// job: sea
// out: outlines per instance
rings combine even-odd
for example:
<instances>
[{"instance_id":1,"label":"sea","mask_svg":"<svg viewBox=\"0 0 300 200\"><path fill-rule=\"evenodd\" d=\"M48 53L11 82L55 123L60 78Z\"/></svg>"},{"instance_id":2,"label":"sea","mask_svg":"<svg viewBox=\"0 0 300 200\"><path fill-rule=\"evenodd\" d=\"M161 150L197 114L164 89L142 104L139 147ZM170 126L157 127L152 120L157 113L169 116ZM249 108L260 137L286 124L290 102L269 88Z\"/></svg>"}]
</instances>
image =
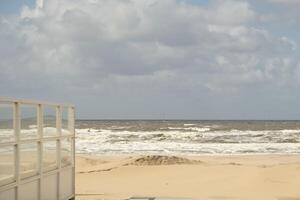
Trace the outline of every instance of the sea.
<instances>
[{"instance_id":1,"label":"sea","mask_svg":"<svg viewBox=\"0 0 300 200\"><path fill-rule=\"evenodd\" d=\"M77 153L90 154L165 154L170 155L175 154L192 155L205 154L209 155L228 154L296 154L300 153L300 121L230 121L208 120L76 120L76 149Z\"/></svg>"}]
</instances>

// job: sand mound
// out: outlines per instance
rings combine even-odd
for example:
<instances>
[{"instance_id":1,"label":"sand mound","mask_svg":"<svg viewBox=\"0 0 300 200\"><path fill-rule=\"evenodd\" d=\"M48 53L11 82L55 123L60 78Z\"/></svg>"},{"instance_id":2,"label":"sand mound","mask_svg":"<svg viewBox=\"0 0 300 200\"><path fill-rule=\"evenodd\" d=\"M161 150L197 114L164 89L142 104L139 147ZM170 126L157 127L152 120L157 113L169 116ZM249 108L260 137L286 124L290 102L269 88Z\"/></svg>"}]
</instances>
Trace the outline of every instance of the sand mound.
<instances>
[{"instance_id":1,"label":"sand mound","mask_svg":"<svg viewBox=\"0 0 300 200\"><path fill-rule=\"evenodd\" d=\"M174 156L166 156L152 155L148 155L150 156L146 156L139 158L136 159L132 162L128 164L131 165L166 165L185 164L197 164L202 163L201 161L193 160L185 158Z\"/></svg>"}]
</instances>

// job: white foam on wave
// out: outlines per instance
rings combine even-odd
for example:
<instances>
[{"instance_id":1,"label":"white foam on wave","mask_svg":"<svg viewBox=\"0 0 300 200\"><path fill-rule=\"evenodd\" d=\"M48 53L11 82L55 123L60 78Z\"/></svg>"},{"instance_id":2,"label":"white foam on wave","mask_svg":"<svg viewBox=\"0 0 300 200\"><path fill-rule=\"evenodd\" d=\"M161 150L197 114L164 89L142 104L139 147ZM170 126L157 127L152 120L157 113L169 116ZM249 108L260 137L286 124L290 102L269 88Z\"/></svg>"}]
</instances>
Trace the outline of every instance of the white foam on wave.
<instances>
[{"instance_id":1,"label":"white foam on wave","mask_svg":"<svg viewBox=\"0 0 300 200\"><path fill-rule=\"evenodd\" d=\"M192 131L181 131L176 129L169 131L118 131L102 129L103 130L93 129L77 129L78 135L83 134L87 136L97 135L97 136L101 135L101 137L107 137L108 140L110 136L111 137L122 137L141 138L145 137L150 140L152 135L155 140L155 137L165 137L165 139L176 140L182 140L193 141L193 139L199 140L200 138L205 139L224 138L236 140L249 140L250 143L254 141L258 142L264 138L279 139L300 139L300 134L296 134L299 130L288 131L286 130L264 131L242 131L238 130L222 131L204 131L200 132Z\"/></svg>"},{"instance_id":2,"label":"white foam on wave","mask_svg":"<svg viewBox=\"0 0 300 200\"><path fill-rule=\"evenodd\" d=\"M185 126L195 126L197 124L187 123L185 124L183 125Z\"/></svg>"},{"instance_id":3,"label":"white foam on wave","mask_svg":"<svg viewBox=\"0 0 300 200\"><path fill-rule=\"evenodd\" d=\"M299 129L291 130L287 129L281 130L241 130L231 129L233 130L223 131L215 131L207 132L207 134L220 135L218 136L227 135L251 135L256 136L256 135L277 133L278 134L295 134L299 133L300 135L300 131Z\"/></svg>"},{"instance_id":4,"label":"white foam on wave","mask_svg":"<svg viewBox=\"0 0 300 200\"><path fill-rule=\"evenodd\" d=\"M300 130L271 130L257 131L249 130L243 131L239 130L217 131L201 130L203 131L187 130L183 131L177 129L165 131L164 130L150 131L138 131L98 129L87 128L85 129L76 129L76 150L80 153L140 153L171 153L194 154L202 153L205 154L224 154L257 153L300 153ZM32 125L31 129L25 129L20 134L27 137L36 136L38 131ZM5 136L13 136L12 129L0 129L0 138L7 140ZM45 134L56 133L56 128L52 127L48 127L43 129ZM188 128L195 128L193 127L185 127Z\"/></svg>"},{"instance_id":5,"label":"white foam on wave","mask_svg":"<svg viewBox=\"0 0 300 200\"><path fill-rule=\"evenodd\" d=\"M206 127L201 128L195 127L191 127L189 128L185 128L185 130L195 131L200 132L205 132L210 131L210 128Z\"/></svg>"},{"instance_id":6,"label":"white foam on wave","mask_svg":"<svg viewBox=\"0 0 300 200\"><path fill-rule=\"evenodd\" d=\"M296 133L300 134L300 130L298 129L291 129L293 130L289 129L284 129L286 130L279 130L283 133Z\"/></svg>"},{"instance_id":7,"label":"white foam on wave","mask_svg":"<svg viewBox=\"0 0 300 200\"><path fill-rule=\"evenodd\" d=\"M177 130L190 131L201 132L205 132L210 131L210 128L208 127L168 127L169 130Z\"/></svg>"},{"instance_id":8,"label":"white foam on wave","mask_svg":"<svg viewBox=\"0 0 300 200\"><path fill-rule=\"evenodd\" d=\"M300 153L300 144L290 143L275 143L271 144L267 143L261 144L254 143L248 144L200 144L176 143L158 142L154 143L140 142L135 142L129 143L123 142L112 145L107 143L101 144L94 143L88 144L89 145L80 143L76 144L78 153L124 153L163 153L196 154L230 154L253 153Z\"/></svg>"},{"instance_id":9,"label":"white foam on wave","mask_svg":"<svg viewBox=\"0 0 300 200\"><path fill-rule=\"evenodd\" d=\"M265 131L241 131L237 130L223 131L197 132L193 131L187 132L183 132L179 130L165 131L141 131L139 132L123 131L101 130L93 129L77 129L77 150L81 153L111 153L115 152L120 153L128 153L149 152L153 153L157 152L172 153L204 153L213 154L256 153L300 153L300 143L296 143L300 140L299 130L295 130L291 131L287 130ZM291 140L296 142L291 143Z\"/></svg>"},{"instance_id":10,"label":"white foam on wave","mask_svg":"<svg viewBox=\"0 0 300 200\"><path fill-rule=\"evenodd\" d=\"M36 129L37 127L37 125L29 125L29 129Z\"/></svg>"},{"instance_id":11,"label":"white foam on wave","mask_svg":"<svg viewBox=\"0 0 300 200\"><path fill-rule=\"evenodd\" d=\"M80 129L78 130L77 131L77 136L82 139L87 140L94 139L98 139L102 141L100 142L108 142L113 143L117 141L121 142L122 141L137 141L135 140L141 141L139 140L151 141L170 140L181 141L185 140L186 142L191 141L191 139L196 137L198 133L196 132L184 132L175 130L173 131L141 131L137 132L125 131L120 131L106 130L104 129L100 131L99 130L95 131L89 129L87 133L87 129Z\"/></svg>"}]
</instances>

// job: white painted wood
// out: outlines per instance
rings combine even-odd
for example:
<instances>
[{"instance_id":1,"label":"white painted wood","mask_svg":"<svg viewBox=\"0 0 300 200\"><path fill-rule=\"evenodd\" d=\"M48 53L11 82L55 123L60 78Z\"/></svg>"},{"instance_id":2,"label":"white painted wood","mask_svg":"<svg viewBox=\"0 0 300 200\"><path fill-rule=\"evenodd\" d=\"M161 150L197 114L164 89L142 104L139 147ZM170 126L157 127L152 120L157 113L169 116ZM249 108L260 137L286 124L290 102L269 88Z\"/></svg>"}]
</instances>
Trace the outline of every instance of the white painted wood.
<instances>
[{"instance_id":1,"label":"white painted wood","mask_svg":"<svg viewBox=\"0 0 300 200\"><path fill-rule=\"evenodd\" d=\"M27 99L22 99L7 97L0 96L0 102L3 103L13 103L17 102L22 104L37 105L39 104L53 106L61 106L70 107L74 107L74 105L73 104L65 103L50 102L44 101L31 100Z\"/></svg>"},{"instance_id":2,"label":"white painted wood","mask_svg":"<svg viewBox=\"0 0 300 200\"><path fill-rule=\"evenodd\" d=\"M0 198L1 200L4 199L2 200L9 199L13 199L17 198L15 197L16 191L15 193L15 188L11 188L11 189L4 191L0 193Z\"/></svg>"},{"instance_id":3,"label":"white painted wood","mask_svg":"<svg viewBox=\"0 0 300 200\"><path fill-rule=\"evenodd\" d=\"M40 181L36 180L25 184L21 184L17 187L20 187L18 196L23 200L38 200L38 188L39 190L38 183Z\"/></svg>"},{"instance_id":4,"label":"white painted wood","mask_svg":"<svg viewBox=\"0 0 300 200\"><path fill-rule=\"evenodd\" d=\"M65 139L69 138L73 139L75 137L72 135L63 135L61 136L45 137L41 139L37 138L35 139L31 139L21 140L20 139L19 144L25 144L37 142L43 141L41 142L51 141L55 141L59 139ZM0 148L2 147L13 146L17 144L17 142L8 142L6 143L0 143Z\"/></svg>"},{"instance_id":5,"label":"white painted wood","mask_svg":"<svg viewBox=\"0 0 300 200\"><path fill-rule=\"evenodd\" d=\"M57 182L57 173L56 173L49 176L44 176L42 182L42 189L43 199L41 200L53 200L57 198L57 190L56 186Z\"/></svg>"},{"instance_id":6,"label":"white painted wood","mask_svg":"<svg viewBox=\"0 0 300 200\"><path fill-rule=\"evenodd\" d=\"M42 104L38 104L37 107L37 120L38 138L39 138L38 145L38 174L40 175L38 184L39 182L38 188L39 186L38 193L38 199L41 200L43 199L43 193L42 195L43 187L42 183L43 181L43 175L42 177L43 169L43 139L42 141L43 135L43 108Z\"/></svg>"},{"instance_id":7,"label":"white painted wood","mask_svg":"<svg viewBox=\"0 0 300 200\"><path fill-rule=\"evenodd\" d=\"M16 143L14 147L15 159L15 173L14 177L17 184L15 192L16 192L15 197L16 200L21 200L20 193L20 154L20 127L21 123L20 114L20 104L17 102L15 102L14 105L14 118L13 122L15 138Z\"/></svg>"},{"instance_id":8,"label":"white painted wood","mask_svg":"<svg viewBox=\"0 0 300 200\"><path fill-rule=\"evenodd\" d=\"M61 172L60 173L61 165L61 137L60 139L61 133L61 120L62 116L61 112L61 108L60 106L56 108L56 126L58 135L57 142L57 157L56 155L57 161L58 172L57 175L57 182L56 186L57 194L56 199L59 200L60 198L61 192L60 190L61 180L60 176Z\"/></svg>"},{"instance_id":9,"label":"white painted wood","mask_svg":"<svg viewBox=\"0 0 300 200\"><path fill-rule=\"evenodd\" d=\"M16 182L6 185L0 187L0 193L4 191L8 190L17 186L17 183ZM26 179L22 180L22 184L27 183L38 180L40 177L40 175L36 174L36 175ZM43 172L42 176L46 177L49 176L53 175L58 173L59 170L58 169L54 169L51 171ZM72 168L72 166L68 166L61 168L60 171L71 170Z\"/></svg>"},{"instance_id":10,"label":"white painted wood","mask_svg":"<svg viewBox=\"0 0 300 200\"><path fill-rule=\"evenodd\" d=\"M71 145L72 159L72 165L73 169L72 176L72 182L76 183L75 182L75 151L75 120L75 109L74 107L70 107L68 112L69 116L68 118L69 128L72 135L73 136L71 141L72 141ZM75 185L74 183L72 190L75 195Z\"/></svg>"},{"instance_id":11,"label":"white painted wood","mask_svg":"<svg viewBox=\"0 0 300 200\"><path fill-rule=\"evenodd\" d=\"M58 199L64 199L71 195L72 195L73 191L73 185L71 184L73 181L73 172L72 168L67 169L69 170L60 171L60 198Z\"/></svg>"},{"instance_id":12,"label":"white painted wood","mask_svg":"<svg viewBox=\"0 0 300 200\"><path fill-rule=\"evenodd\" d=\"M13 116L14 126L13 124L15 141L11 141L3 143L0 143L0 148L9 146L14 147L14 160L15 168L13 182L8 182L0 186L0 200L4 199L7 200L21 200L25 199L36 200L45 200L49 199L66 200L75 197L75 113L73 104L57 103L13 98L5 97L0 97L0 105L10 103L14 104L14 118ZM33 105L37 107L37 125L38 137L34 139L20 139L21 125L21 113L20 106L22 105ZM20 153L20 144L37 144L37 171L34 170L27 173L20 173L20 159L22 155ZM43 132L43 110L45 106L51 106L56 107L56 123L57 135L52 137L44 137ZM57 166L53 166L43 170L44 143L49 141L56 141L57 162ZM61 162L61 139L69 139L71 142L71 165L69 165L62 167ZM62 111L63 107L68 108L68 127L71 134L62 135ZM51 185L51 189L46 189L47 185ZM21 177L26 177L25 179Z\"/></svg>"}]
</instances>

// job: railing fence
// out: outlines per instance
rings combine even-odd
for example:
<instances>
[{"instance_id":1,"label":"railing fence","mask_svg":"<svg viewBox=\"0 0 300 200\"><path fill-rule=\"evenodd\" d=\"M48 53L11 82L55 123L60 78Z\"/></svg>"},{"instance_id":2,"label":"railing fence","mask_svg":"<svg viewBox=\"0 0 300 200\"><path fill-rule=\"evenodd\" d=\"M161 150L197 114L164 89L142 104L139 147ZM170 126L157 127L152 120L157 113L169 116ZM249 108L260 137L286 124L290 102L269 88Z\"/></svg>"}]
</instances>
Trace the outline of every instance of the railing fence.
<instances>
[{"instance_id":1,"label":"railing fence","mask_svg":"<svg viewBox=\"0 0 300 200\"><path fill-rule=\"evenodd\" d=\"M0 200L62 200L75 199L75 193L75 109L73 105L67 104L18 99L4 97L0 97Z\"/></svg>"}]
</instances>

